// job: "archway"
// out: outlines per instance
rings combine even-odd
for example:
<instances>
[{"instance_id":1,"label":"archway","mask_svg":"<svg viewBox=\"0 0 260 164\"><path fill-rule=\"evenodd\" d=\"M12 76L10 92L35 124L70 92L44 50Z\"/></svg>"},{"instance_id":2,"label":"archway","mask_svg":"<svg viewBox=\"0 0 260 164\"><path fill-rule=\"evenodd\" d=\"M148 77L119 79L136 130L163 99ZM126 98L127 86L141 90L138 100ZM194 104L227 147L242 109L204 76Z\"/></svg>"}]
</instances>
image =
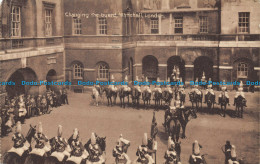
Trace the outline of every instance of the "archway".
<instances>
[{"instance_id":1,"label":"archway","mask_svg":"<svg viewBox=\"0 0 260 164\"><path fill-rule=\"evenodd\" d=\"M12 81L15 82L15 85L7 85L6 88L7 95L12 98L13 97L22 94L33 94L34 92L38 92L37 87L38 89L38 86L28 85L22 85L22 81L30 82L32 81L37 82L37 77L35 72L30 68L22 68L17 70L9 77L8 81Z\"/></svg>"},{"instance_id":2,"label":"archway","mask_svg":"<svg viewBox=\"0 0 260 164\"><path fill-rule=\"evenodd\" d=\"M183 82L185 82L185 61L180 58L182 57L178 56L174 56L170 57L167 61L167 78L170 78L171 81L173 81L172 76L173 70L175 66L176 70L178 67L180 71L180 75L179 75L182 79Z\"/></svg>"},{"instance_id":3,"label":"archway","mask_svg":"<svg viewBox=\"0 0 260 164\"><path fill-rule=\"evenodd\" d=\"M49 70L46 76L46 81L48 82L57 81L57 74L55 70L54 69L50 69L52 70ZM46 85L46 88L47 90L52 88L52 86L48 85Z\"/></svg>"},{"instance_id":4,"label":"archway","mask_svg":"<svg viewBox=\"0 0 260 164\"><path fill-rule=\"evenodd\" d=\"M148 55L150 56L145 56L142 61L142 74L145 76L143 77L147 77L149 81L156 81L158 74L158 61L154 56Z\"/></svg>"},{"instance_id":5,"label":"archway","mask_svg":"<svg viewBox=\"0 0 260 164\"><path fill-rule=\"evenodd\" d=\"M205 74L206 79L207 81L210 77L212 81L213 79L212 80L213 76L213 62L209 57L203 56L199 56L201 57L196 58L194 62L194 79L195 81L198 77L199 82L200 81L203 75L203 71Z\"/></svg>"}]
</instances>

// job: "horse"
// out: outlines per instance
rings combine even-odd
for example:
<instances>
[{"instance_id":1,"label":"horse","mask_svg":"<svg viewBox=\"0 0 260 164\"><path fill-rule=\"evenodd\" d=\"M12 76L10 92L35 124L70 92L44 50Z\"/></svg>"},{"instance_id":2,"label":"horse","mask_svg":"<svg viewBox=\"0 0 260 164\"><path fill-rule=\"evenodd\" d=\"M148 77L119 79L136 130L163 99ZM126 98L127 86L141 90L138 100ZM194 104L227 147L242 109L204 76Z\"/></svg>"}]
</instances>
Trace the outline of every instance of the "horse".
<instances>
[{"instance_id":1,"label":"horse","mask_svg":"<svg viewBox=\"0 0 260 164\"><path fill-rule=\"evenodd\" d=\"M154 95L155 107L157 111L160 105L161 105L162 93L157 90L154 92Z\"/></svg>"},{"instance_id":2,"label":"horse","mask_svg":"<svg viewBox=\"0 0 260 164\"><path fill-rule=\"evenodd\" d=\"M168 136L171 136L174 142L178 142L180 136L181 128L181 124L178 118L176 117L172 117L165 129L166 129L166 131L168 134Z\"/></svg>"},{"instance_id":3,"label":"horse","mask_svg":"<svg viewBox=\"0 0 260 164\"><path fill-rule=\"evenodd\" d=\"M201 109L202 107L202 100L203 96L202 92L201 95L197 94L195 91L191 92L190 91L189 96L190 100L192 104L192 108L194 108L194 103L197 111L199 107L199 103L201 103Z\"/></svg>"},{"instance_id":4,"label":"horse","mask_svg":"<svg viewBox=\"0 0 260 164\"><path fill-rule=\"evenodd\" d=\"M179 164L177 163L181 161L180 155L181 153L181 145L180 147L181 143L182 142L175 142L174 145L175 143L175 148L174 149L176 153L176 157L175 161L172 161L166 160L167 161L163 164Z\"/></svg>"},{"instance_id":5,"label":"horse","mask_svg":"<svg viewBox=\"0 0 260 164\"><path fill-rule=\"evenodd\" d=\"M205 95L207 97L207 101L206 102L209 114L214 108L215 100L215 95L209 92Z\"/></svg>"},{"instance_id":6,"label":"horse","mask_svg":"<svg viewBox=\"0 0 260 164\"><path fill-rule=\"evenodd\" d=\"M242 118L243 118L243 111L246 105L246 99L240 95L235 99L236 111L236 116Z\"/></svg>"},{"instance_id":7,"label":"horse","mask_svg":"<svg viewBox=\"0 0 260 164\"><path fill-rule=\"evenodd\" d=\"M186 133L186 128L187 124L191 119L192 118L196 119L197 117L197 115L194 109L193 108L189 108L189 109L186 108L182 110L182 114L180 115L179 120L181 124L182 130L182 134L181 138L186 138L185 131Z\"/></svg>"},{"instance_id":8,"label":"horse","mask_svg":"<svg viewBox=\"0 0 260 164\"><path fill-rule=\"evenodd\" d=\"M92 90L92 97L96 106L100 105L99 104L100 92L100 90L99 92L95 86Z\"/></svg>"},{"instance_id":9,"label":"horse","mask_svg":"<svg viewBox=\"0 0 260 164\"><path fill-rule=\"evenodd\" d=\"M125 108L126 104L125 103L125 97L129 98L128 99L128 105L129 103L129 99L130 91L126 91L124 87L120 87L122 88L119 88L118 93L118 95L120 99L120 107L121 107Z\"/></svg>"},{"instance_id":10,"label":"horse","mask_svg":"<svg viewBox=\"0 0 260 164\"><path fill-rule=\"evenodd\" d=\"M192 156L192 154L189 159L189 164L207 164L206 160L205 159L205 155L207 154L203 154L202 156L201 154L201 158L196 158L196 159L195 161L193 157Z\"/></svg>"},{"instance_id":11,"label":"horse","mask_svg":"<svg viewBox=\"0 0 260 164\"><path fill-rule=\"evenodd\" d=\"M226 111L226 106L228 103L228 98L224 95L226 94L222 94L222 95L219 99L219 103L221 108L220 115L224 117L225 117Z\"/></svg>"},{"instance_id":12,"label":"horse","mask_svg":"<svg viewBox=\"0 0 260 164\"><path fill-rule=\"evenodd\" d=\"M142 99L144 103L145 108L147 109L150 104L151 97L151 93L146 90L145 89L142 93Z\"/></svg>"},{"instance_id":13,"label":"horse","mask_svg":"<svg viewBox=\"0 0 260 164\"><path fill-rule=\"evenodd\" d=\"M107 88L104 88L104 92L105 91L108 102L108 107L109 105L112 106L114 104L116 104L116 101L117 93L110 88L109 87L105 87ZM112 101L112 96L114 99L113 103Z\"/></svg>"},{"instance_id":14,"label":"horse","mask_svg":"<svg viewBox=\"0 0 260 164\"><path fill-rule=\"evenodd\" d=\"M173 94L168 91L163 91L162 96L162 100L165 101L166 104L170 104L171 101L173 97Z\"/></svg>"},{"instance_id":15,"label":"horse","mask_svg":"<svg viewBox=\"0 0 260 164\"><path fill-rule=\"evenodd\" d=\"M137 88L133 88L131 93L132 99L133 107L136 107L138 110L139 106L139 99L141 95L141 91L140 93L139 90Z\"/></svg>"},{"instance_id":16,"label":"horse","mask_svg":"<svg viewBox=\"0 0 260 164\"><path fill-rule=\"evenodd\" d=\"M17 153L11 152L7 152L4 156L3 163L8 164L24 164L25 160L28 155L29 151L25 151L22 155L23 156L19 156ZM30 129L29 129L25 138L28 143L31 144L32 138L36 133L36 126L31 126L30 124ZM31 150L31 146L30 145L29 150Z\"/></svg>"}]
</instances>

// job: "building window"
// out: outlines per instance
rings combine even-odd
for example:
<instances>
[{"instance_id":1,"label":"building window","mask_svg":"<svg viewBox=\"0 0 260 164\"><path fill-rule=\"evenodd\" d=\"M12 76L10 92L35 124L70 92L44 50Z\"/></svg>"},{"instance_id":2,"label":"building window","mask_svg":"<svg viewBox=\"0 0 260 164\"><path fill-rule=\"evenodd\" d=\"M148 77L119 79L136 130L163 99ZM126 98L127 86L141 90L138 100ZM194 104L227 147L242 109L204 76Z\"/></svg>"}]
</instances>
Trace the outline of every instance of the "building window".
<instances>
[{"instance_id":1,"label":"building window","mask_svg":"<svg viewBox=\"0 0 260 164\"><path fill-rule=\"evenodd\" d=\"M105 18L99 18L99 34L106 35L107 33L107 19Z\"/></svg>"},{"instance_id":2,"label":"building window","mask_svg":"<svg viewBox=\"0 0 260 164\"><path fill-rule=\"evenodd\" d=\"M239 33L249 33L249 21L250 13L248 12L240 12L239 15L239 24L238 22L239 30L238 28Z\"/></svg>"},{"instance_id":3,"label":"building window","mask_svg":"<svg viewBox=\"0 0 260 164\"><path fill-rule=\"evenodd\" d=\"M158 34L159 32L159 22L158 18L152 18L151 21L151 33L154 34Z\"/></svg>"},{"instance_id":4,"label":"building window","mask_svg":"<svg viewBox=\"0 0 260 164\"><path fill-rule=\"evenodd\" d=\"M249 64L245 63L242 62L238 64L237 73L237 78L247 78L248 76L248 65Z\"/></svg>"},{"instance_id":5,"label":"building window","mask_svg":"<svg viewBox=\"0 0 260 164\"><path fill-rule=\"evenodd\" d=\"M48 36L52 36L52 10L50 9L45 9L45 35Z\"/></svg>"},{"instance_id":6,"label":"building window","mask_svg":"<svg viewBox=\"0 0 260 164\"><path fill-rule=\"evenodd\" d=\"M74 79L82 79L83 77L83 69L82 65L78 64L74 64L73 67L73 71Z\"/></svg>"},{"instance_id":7,"label":"building window","mask_svg":"<svg viewBox=\"0 0 260 164\"><path fill-rule=\"evenodd\" d=\"M179 33L182 34L183 32L183 17L176 17L175 20L175 33Z\"/></svg>"},{"instance_id":8,"label":"building window","mask_svg":"<svg viewBox=\"0 0 260 164\"><path fill-rule=\"evenodd\" d=\"M199 19L200 29L200 33L208 33L208 17L206 16L200 16Z\"/></svg>"},{"instance_id":9,"label":"building window","mask_svg":"<svg viewBox=\"0 0 260 164\"><path fill-rule=\"evenodd\" d=\"M108 79L109 77L109 68L107 64L105 63L101 63L100 65L99 63L98 70L98 79Z\"/></svg>"},{"instance_id":10,"label":"building window","mask_svg":"<svg viewBox=\"0 0 260 164\"><path fill-rule=\"evenodd\" d=\"M22 36L21 35L21 8L17 6L12 6L11 17L11 36L16 37Z\"/></svg>"},{"instance_id":11,"label":"building window","mask_svg":"<svg viewBox=\"0 0 260 164\"><path fill-rule=\"evenodd\" d=\"M76 35L81 35L82 33L82 31L81 28L82 30L81 19L77 18L73 18L73 34Z\"/></svg>"}]
</instances>

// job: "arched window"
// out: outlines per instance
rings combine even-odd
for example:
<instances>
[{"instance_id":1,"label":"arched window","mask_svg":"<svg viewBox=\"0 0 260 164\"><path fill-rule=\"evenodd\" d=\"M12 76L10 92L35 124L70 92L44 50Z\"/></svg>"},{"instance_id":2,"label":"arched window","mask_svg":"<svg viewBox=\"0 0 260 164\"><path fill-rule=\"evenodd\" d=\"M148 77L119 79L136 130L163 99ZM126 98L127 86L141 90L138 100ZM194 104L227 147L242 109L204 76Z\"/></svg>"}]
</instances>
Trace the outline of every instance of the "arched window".
<instances>
[{"instance_id":1,"label":"arched window","mask_svg":"<svg viewBox=\"0 0 260 164\"><path fill-rule=\"evenodd\" d=\"M248 76L248 64L243 62L241 62L238 64L237 71L237 77L240 78L247 78Z\"/></svg>"},{"instance_id":2,"label":"arched window","mask_svg":"<svg viewBox=\"0 0 260 164\"><path fill-rule=\"evenodd\" d=\"M106 81L109 77L109 68L108 64L104 63L100 63L98 66L98 79L106 79Z\"/></svg>"},{"instance_id":3,"label":"arched window","mask_svg":"<svg viewBox=\"0 0 260 164\"><path fill-rule=\"evenodd\" d=\"M83 77L83 68L81 64L74 64L73 67L73 71L74 79L82 79Z\"/></svg>"}]
</instances>

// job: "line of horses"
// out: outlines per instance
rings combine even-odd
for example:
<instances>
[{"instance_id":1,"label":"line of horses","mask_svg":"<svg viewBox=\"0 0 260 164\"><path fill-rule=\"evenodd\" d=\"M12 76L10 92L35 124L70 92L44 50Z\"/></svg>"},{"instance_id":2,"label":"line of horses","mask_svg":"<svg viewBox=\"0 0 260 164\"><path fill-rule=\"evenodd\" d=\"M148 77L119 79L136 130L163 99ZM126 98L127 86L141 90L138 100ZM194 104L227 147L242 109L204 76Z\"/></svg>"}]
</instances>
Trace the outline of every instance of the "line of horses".
<instances>
[{"instance_id":1,"label":"line of horses","mask_svg":"<svg viewBox=\"0 0 260 164\"><path fill-rule=\"evenodd\" d=\"M178 97L182 105L185 105L186 94L180 90L180 88L176 86L173 87L171 92L167 89L160 91L156 89L152 91L148 91L147 89L143 89L140 91L137 87L131 86L126 89L122 86L115 89L114 90L109 87L103 86L100 87L95 87L93 90L92 95L96 105L98 106L100 102L103 102L105 96L107 99L107 105L110 106L116 105L117 96L119 97L120 103L120 107L124 108L127 106L131 106L138 109L141 107L140 100L144 101L143 102L143 108L146 109L153 107L157 110L160 109L166 109L174 98L176 101ZM209 92L205 95L207 98L205 102L207 106L207 113L213 113L217 111L221 116L225 117L226 113L227 105L229 105L229 99L223 94L219 99L219 103L216 104L215 95ZM201 90L200 91L201 95L194 91L189 92L189 100L191 103L193 108L197 111L202 109L203 99L203 94ZM235 103L235 112L233 116L243 118L243 112L245 108L245 99L240 94L235 100L234 105ZM220 110L216 110L215 105L220 105ZM151 101L154 101L154 106L151 105ZM130 99L132 100L130 103Z\"/></svg>"}]
</instances>

